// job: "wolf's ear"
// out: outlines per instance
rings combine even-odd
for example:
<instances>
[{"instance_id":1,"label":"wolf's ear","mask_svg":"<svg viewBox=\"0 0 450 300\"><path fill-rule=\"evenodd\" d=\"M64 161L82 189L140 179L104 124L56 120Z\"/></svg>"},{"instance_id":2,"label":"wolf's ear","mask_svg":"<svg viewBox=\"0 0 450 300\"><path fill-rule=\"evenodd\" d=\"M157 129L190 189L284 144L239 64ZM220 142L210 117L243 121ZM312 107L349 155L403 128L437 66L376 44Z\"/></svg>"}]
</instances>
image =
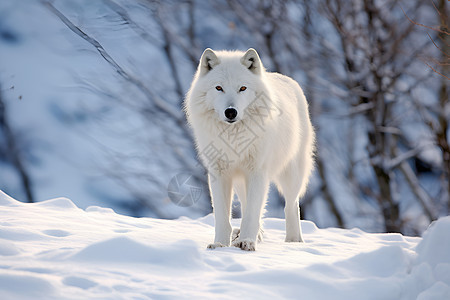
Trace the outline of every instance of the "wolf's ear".
<instances>
[{"instance_id":1,"label":"wolf's ear","mask_svg":"<svg viewBox=\"0 0 450 300\"><path fill-rule=\"evenodd\" d=\"M260 75L262 72L263 66L258 54L255 49L251 48L246 51L246 52L240 61L245 66L252 72L255 74Z\"/></svg>"},{"instance_id":2,"label":"wolf's ear","mask_svg":"<svg viewBox=\"0 0 450 300\"><path fill-rule=\"evenodd\" d=\"M200 62L200 75L204 75L214 68L214 67L220 63L220 61L212 49L208 48L206 49L205 49L201 57Z\"/></svg>"}]
</instances>

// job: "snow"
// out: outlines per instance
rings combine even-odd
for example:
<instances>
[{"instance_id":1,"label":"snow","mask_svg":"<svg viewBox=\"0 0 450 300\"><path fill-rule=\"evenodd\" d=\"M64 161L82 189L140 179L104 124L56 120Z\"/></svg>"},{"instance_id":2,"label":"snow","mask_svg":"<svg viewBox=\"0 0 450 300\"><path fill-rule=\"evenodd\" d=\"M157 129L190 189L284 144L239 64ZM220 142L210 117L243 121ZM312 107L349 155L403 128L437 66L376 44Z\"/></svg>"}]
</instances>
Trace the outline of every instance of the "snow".
<instances>
[{"instance_id":1,"label":"snow","mask_svg":"<svg viewBox=\"0 0 450 300\"><path fill-rule=\"evenodd\" d=\"M174 220L129 217L117 214L109 208L90 207L85 210L79 209L69 199L59 198L32 204L19 202L0 191L0 299L142 299L243 298L278 299L282 298L331 299L450 299L450 217L442 218L431 225L421 238L403 236L399 234L370 234L357 229L319 229L311 221L301 221L306 243L284 243L284 220L272 218L264 219L264 241L259 244L256 252L246 252L236 248L206 249L206 245L214 238L213 215L196 220L185 218ZM233 220L234 226L238 226L240 220Z\"/></svg>"}]
</instances>

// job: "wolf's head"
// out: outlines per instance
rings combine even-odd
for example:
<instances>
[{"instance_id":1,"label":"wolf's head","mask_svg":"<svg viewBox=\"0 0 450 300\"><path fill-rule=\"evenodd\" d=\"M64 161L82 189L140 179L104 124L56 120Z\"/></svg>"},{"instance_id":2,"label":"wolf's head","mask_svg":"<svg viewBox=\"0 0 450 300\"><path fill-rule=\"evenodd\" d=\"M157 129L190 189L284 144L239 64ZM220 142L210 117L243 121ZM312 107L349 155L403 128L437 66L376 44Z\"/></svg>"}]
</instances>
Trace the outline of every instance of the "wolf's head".
<instances>
[{"instance_id":1,"label":"wolf's head","mask_svg":"<svg viewBox=\"0 0 450 300\"><path fill-rule=\"evenodd\" d=\"M246 109L256 98L258 94L265 91L265 87L263 78L265 70L257 52L251 48L245 52L233 51L214 51L208 48L203 53L201 57L196 76L196 86L197 92L203 96L202 98L209 111L214 110L218 119L224 122L233 123L244 119L248 113Z\"/></svg>"}]
</instances>

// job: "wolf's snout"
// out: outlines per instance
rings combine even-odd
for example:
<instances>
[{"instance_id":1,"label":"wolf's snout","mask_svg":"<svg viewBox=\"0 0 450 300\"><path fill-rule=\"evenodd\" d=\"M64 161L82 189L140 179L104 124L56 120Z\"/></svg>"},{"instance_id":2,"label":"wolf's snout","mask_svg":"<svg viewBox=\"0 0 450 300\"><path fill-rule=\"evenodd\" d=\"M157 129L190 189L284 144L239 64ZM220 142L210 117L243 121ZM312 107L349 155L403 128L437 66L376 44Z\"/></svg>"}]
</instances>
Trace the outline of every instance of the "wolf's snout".
<instances>
[{"instance_id":1,"label":"wolf's snout","mask_svg":"<svg viewBox=\"0 0 450 300\"><path fill-rule=\"evenodd\" d=\"M227 122L232 123L234 122L236 117L237 117L238 113L238 112L235 108L231 107L230 107L226 109L224 113L226 118L227 118Z\"/></svg>"}]
</instances>

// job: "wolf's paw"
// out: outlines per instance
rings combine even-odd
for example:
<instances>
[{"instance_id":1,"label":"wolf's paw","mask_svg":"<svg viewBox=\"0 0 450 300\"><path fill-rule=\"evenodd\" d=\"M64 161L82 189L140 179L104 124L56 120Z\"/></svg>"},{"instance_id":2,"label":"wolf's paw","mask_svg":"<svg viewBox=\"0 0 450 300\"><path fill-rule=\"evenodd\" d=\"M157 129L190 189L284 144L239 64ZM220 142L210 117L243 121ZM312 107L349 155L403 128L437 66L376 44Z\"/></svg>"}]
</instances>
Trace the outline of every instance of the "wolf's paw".
<instances>
[{"instance_id":1,"label":"wolf's paw","mask_svg":"<svg viewBox=\"0 0 450 300\"><path fill-rule=\"evenodd\" d=\"M240 235L240 229L238 228L234 228L232 233L232 237L231 241L233 242L237 240L239 240L238 239ZM263 240L263 233L264 233L263 229L259 229L261 230L258 233L258 237L257 235L258 242L262 242Z\"/></svg>"},{"instance_id":2,"label":"wolf's paw","mask_svg":"<svg viewBox=\"0 0 450 300\"><path fill-rule=\"evenodd\" d=\"M246 251L255 251L256 249L256 242L252 240L248 239L244 239L246 240L237 240L233 242L233 246L234 246Z\"/></svg>"},{"instance_id":3,"label":"wolf's paw","mask_svg":"<svg viewBox=\"0 0 450 300\"><path fill-rule=\"evenodd\" d=\"M223 247L227 247L227 246L219 242L217 242L215 243L209 244L207 247L207 249L214 249Z\"/></svg>"}]
</instances>

